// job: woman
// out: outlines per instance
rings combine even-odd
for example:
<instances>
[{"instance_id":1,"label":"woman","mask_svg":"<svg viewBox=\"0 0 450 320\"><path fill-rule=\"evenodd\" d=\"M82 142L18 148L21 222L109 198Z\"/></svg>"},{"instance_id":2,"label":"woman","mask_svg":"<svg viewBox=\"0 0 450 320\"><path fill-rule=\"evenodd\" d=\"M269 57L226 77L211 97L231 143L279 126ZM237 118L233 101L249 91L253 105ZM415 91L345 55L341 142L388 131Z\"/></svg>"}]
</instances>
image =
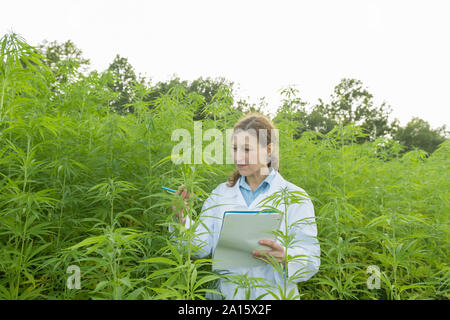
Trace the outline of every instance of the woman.
<instances>
[{"instance_id":1,"label":"woman","mask_svg":"<svg viewBox=\"0 0 450 320\"><path fill-rule=\"evenodd\" d=\"M227 182L222 183L215 188L203 205L199 218L201 222L196 226L197 244L201 249L198 257L205 257L213 253L218 241L224 211L231 210L259 210L263 208L257 204L263 199L284 188L290 191L299 191L307 195L303 189L285 180L279 173L275 129L271 121L263 115L252 113L239 120L234 127L232 136L234 161L237 167L236 171L231 174ZM277 286L285 287L283 276L287 276L287 292L294 290L295 295L298 295L297 282L307 280L317 272L320 264L320 248L316 239L317 231L314 216L314 209L311 200L307 198L302 201L288 205L287 212L287 219L290 233L294 235L294 245L286 250L276 241L261 239L260 244L267 247L267 250L253 251L253 257L257 259L266 259L264 253L276 259L283 267L285 271L284 275L277 272L273 266L268 263L262 266L247 268L235 268L226 271L234 275L245 275L251 277L264 278L271 287L271 291L277 293ZM245 299L245 289L238 288L235 283L221 279L217 289L223 294L225 299ZM250 292L250 300L263 296L262 299L275 299L264 287L254 286ZM184 216L184 208L177 212L180 223L188 227L192 224L188 216ZM188 203L189 194L182 184L177 193ZM284 265L286 254L292 257L301 255L302 258L291 261ZM285 223L284 218L279 231L285 231ZM276 208L284 212L285 208L280 205ZM310 223L298 223L308 219ZM214 299L219 297L215 296L209 297Z\"/></svg>"}]
</instances>

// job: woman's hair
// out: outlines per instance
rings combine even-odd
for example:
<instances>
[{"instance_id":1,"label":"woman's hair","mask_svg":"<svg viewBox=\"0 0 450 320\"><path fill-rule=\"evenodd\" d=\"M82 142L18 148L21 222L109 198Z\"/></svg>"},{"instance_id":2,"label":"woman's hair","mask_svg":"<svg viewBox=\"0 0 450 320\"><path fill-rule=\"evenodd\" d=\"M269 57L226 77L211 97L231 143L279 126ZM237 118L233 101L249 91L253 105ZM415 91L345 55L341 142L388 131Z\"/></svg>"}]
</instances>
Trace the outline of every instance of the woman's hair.
<instances>
[{"instance_id":1,"label":"woman's hair","mask_svg":"<svg viewBox=\"0 0 450 320\"><path fill-rule=\"evenodd\" d=\"M250 130L256 133L257 141L261 143L260 135L266 133L267 133L266 143L268 145L273 142L274 144L271 153L270 160L267 164L268 168L272 167L279 172L279 160L277 157L278 153L274 152L274 148L277 148L276 135L272 136L275 132L275 127L270 119L264 115L256 112L253 112L246 115L239 120L235 125L233 129L233 135L241 130L244 131ZM241 176L238 169L229 175L227 185L229 187L233 187ZM267 129L265 130L260 130L261 129Z\"/></svg>"}]
</instances>

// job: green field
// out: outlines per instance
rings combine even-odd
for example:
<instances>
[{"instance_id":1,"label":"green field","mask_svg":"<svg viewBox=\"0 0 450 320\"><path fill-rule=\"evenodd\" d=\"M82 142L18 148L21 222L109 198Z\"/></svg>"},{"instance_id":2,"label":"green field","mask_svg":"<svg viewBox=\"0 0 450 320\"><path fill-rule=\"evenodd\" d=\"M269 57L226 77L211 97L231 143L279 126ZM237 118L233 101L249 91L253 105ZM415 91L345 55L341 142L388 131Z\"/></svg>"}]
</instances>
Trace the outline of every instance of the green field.
<instances>
[{"instance_id":1,"label":"green field","mask_svg":"<svg viewBox=\"0 0 450 320\"><path fill-rule=\"evenodd\" d=\"M170 138L174 129L183 128L193 132L195 114L201 104L208 114L202 121L203 128L230 129L243 113L232 107L228 91L219 91L208 104L197 95L178 86L154 98L152 108L148 108L143 98L147 89L139 86L132 103L135 113L119 114L111 109L111 102L118 97L105 85L106 77L96 72L55 86L55 76L43 62L34 48L14 37L3 37L0 82L0 299L202 299L218 276L211 272L210 261L190 259L191 251L177 245L179 238L169 238L167 226L174 219L170 207L178 200L161 189L162 185L174 188L184 183L188 189L203 199L234 170L234 165L200 164L176 165L170 161L171 150L175 144ZM449 283L450 143L447 138L431 155L419 149L403 152L396 141L382 138L362 143L357 142L364 134L359 126L351 125L337 126L326 134L308 131L296 138L292 120L280 118L274 122L280 132L280 173L286 179L307 191L314 204L321 249L321 264L319 272L309 280L299 284L300 299L446 299L450 298ZM79 266L81 274L80 289L67 287L68 266ZM367 271L369 266L375 266L381 271L379 288L368 289L367 282L371 275ZM202 204L196 204L188 214L196 217ZM182 240L189 240L190 233L179 233ZM241 279L242 287L252 284Z\"/></svg>"}]
</instances>

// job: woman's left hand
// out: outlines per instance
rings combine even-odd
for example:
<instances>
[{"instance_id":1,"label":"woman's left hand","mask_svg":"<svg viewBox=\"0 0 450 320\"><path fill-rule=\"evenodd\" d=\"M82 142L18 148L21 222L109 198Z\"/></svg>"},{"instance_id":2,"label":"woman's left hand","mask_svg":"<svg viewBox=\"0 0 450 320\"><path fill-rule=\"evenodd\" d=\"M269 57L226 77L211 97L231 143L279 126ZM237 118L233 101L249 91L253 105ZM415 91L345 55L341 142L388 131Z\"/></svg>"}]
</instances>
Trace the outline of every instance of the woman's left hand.
<instances>
[{"instance_id":1,"label":"woman's left hand","mask_svg":"<svg viewBox=\"0 0 450 320\"><path fill-rule=\"evenodd\" d=\"M264 260L269 261L264 255L263 253L268 254L266 255L271 256L274 258L280 263L283 265L285 264L285 252L284 247L274 241L268 240L261 240L260 239L259 244L267 246L271 248L271 250L254 250L252 253L254 258L259 258Z\"/></svg>"}]
</instances>

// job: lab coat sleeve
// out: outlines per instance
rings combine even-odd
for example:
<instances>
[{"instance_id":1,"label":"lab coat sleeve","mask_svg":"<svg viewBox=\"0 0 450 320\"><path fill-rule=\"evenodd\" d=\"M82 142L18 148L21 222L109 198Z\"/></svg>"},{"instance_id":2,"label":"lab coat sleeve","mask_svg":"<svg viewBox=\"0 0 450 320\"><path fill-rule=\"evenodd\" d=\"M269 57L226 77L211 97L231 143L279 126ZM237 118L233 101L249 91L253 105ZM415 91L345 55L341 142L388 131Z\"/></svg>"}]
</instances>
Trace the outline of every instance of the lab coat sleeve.
<instances>
[{"instance_id":1,"label":"lab coat sleeve","mask_svg":"<svg viewBox=\"0 0 450 320\"><path fill-rule=\"evenodd\" d=\"M291 248L287 248L287 255L296 258L289 262L288 261L287 276L294 282L305 281L307 280L317 273L320 265L320 246L317 237L317 228L315 220L314 209L312 202L309 198L303 201L304 202L292 204L288 210L288 223L291 227L289 232L295 234L294 243Z\"/></svg>"},{"instance_id":2,"label":"lab coat sleeve","mask_svg":"<svg viewBox=\"0 0 450 320\"><path fill-rule=\"evenodd\" d=\"M215 208L210 207L214 205L215 197L211 194L204 203L201 210L198 221L195 222L187 216L186 219L185 228L191 230L195 228L194 232L195 236L192 240L191 244L199 249L191 256L194 258L202 258L206 257L211 253L213 245L213 237L215 217L216 215ZM174 230L173 226L169 225L169 231L171 234Z\"/></svg>"},{"instance_id":3,"label":"lab coat sleeve","mask_svg":"<svg viewBox=\"0 0 450 320\"><path fill-rule=\"evenodd\" d=\"M214 234L217 217L217 212L216 208L211 208L215 203L215 197L212 195L208 197L208 198L203 205L197 223L194 224L191 219L189 225L190 229L195 228L195 234L196 236L193 240L193 244L200 249L192 256L195 258L204 258L208 256L212 253L213 247L213 234Z\"/></svg>"}]
</instances>

